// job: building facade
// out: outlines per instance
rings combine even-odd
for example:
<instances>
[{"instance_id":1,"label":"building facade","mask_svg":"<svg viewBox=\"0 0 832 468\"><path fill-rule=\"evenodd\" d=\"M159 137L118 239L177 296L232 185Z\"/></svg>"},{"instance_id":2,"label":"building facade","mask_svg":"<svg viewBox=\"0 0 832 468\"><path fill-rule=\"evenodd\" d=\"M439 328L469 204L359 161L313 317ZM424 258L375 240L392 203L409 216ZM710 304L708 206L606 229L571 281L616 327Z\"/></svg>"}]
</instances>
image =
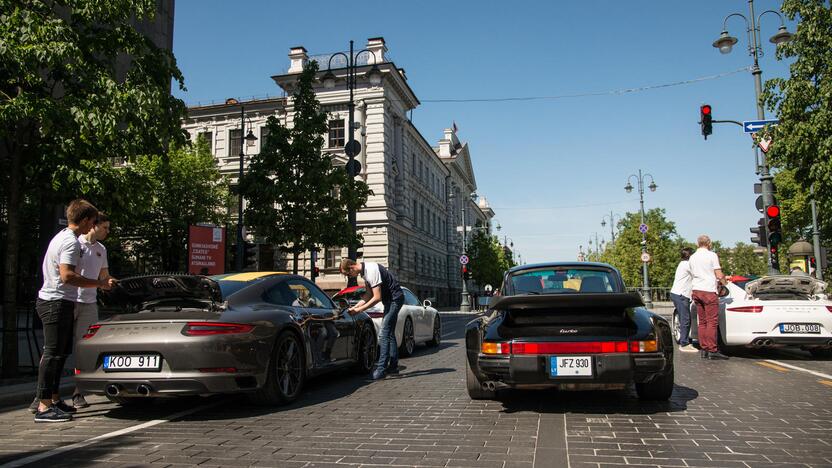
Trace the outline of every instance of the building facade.
<instances>
[{"instance_id":1,"label":"building facade","mask_svg":"<svg viewBox=\"0 0 832 468\"><path fill-rule=\"evenodd\" d=\"M441 306L459 305L462 282L459 256L463 253L462 234L463 216L469 237L473 229L489 230L494 215L485 198L471 198L477 189L469 146L458 138L455 125L445 130L437 144L431 145L407 116L420 103L408 84L405 72L388 59L384 38L370 38L365 46L368 51L357 56L358 72L354 91L356 139L362 148L356 158L361 164L360 178L368 184L373 193L365 206L357 214L357 226L364 239L362 254L363 260L378 262L389 267L404 285L410 288L422 299L427 298ZM290 51L288 72L271 77L287 97L243 101L230 100L225 104L191 107L183 127L194 141L201 136L206 138L221 170L235 185L240 163L239 152L244 143L247 155L259 153L266 119L272 115L291 128L294 112L292 97L299 73L310 60L317 60L320 69L315 91L324 111L328 114L329 128L324 150L338 166L348 161L343 149L347 139L349 89L346 84L347 67L341 56L333 54L309 56L304 47L293 47ZM317 283L329 292L345 287L345 279L338 273L338 264L347 251L345 247L327 249L318 253L317 265L321 273ZM244 111L247 134L250 128L258 139L249 146L239 128ZM375 65L382 73L381 83L374 85L364 76ZM336 76L335 87L327 88L320 79L328 70ZM302 274L309 275L312 265L308 254L301 259ZM260 265L260 269L285 268L285 260L276 258L273 265Z\"/></svg>"}]
</instances>

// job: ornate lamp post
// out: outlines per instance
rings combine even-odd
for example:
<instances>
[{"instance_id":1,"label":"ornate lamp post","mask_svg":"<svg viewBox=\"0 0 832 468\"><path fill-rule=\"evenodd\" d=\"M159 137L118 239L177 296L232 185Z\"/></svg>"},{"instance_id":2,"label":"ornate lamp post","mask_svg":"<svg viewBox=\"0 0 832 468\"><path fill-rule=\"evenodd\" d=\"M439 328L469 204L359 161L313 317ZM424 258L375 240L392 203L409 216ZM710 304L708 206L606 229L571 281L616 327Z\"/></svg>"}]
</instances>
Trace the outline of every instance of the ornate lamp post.
<instances>
[{"instance_id":1,"label":"ornate lamp post","mask_svg":"<svg viewBox=\"0 0 832 468\"><path fill-rule=\"evenodd\" d=\"M757 117L760 121L765 119L765 113L760 98L762 90L761 76L762 72L758 63L759 57L762 53L759 24L762 16L771 13L779 16L781 24L777 32L768 40L776 45L789 41L793 35L787 31L784 20L781 14L773 10L764 11L759 16L755 16L753 0L748 0L749 12L748 18L739 13L733 13L725 17L723 24L723 29L719 38L711 44L723 54L727 54L731 52L734 45L738 42L737 38L729 35L727 28L727 20L732 17L740 17L745 21L748 41L748 51L753 60L751 71L754 78L756 109L757 107ZM767 207L774 204L774 198L773 177L770 172L764 153L760 154L755 146L755 161L758 161L758 171L761 183L763 204ZM771 262L769 258L769 269L771 274L776 273L771 266Z\"/></svg>"},{"instance_id":2,"label":"ornate lamp post","mask_svg":"<svg viewBox=\"0 0 832 468\"><path fill-rule=\"evenodd\" d=\"M251 129L252 126L249 118L249 128L248 133L243 139L243 134L245 134L245 123L247 119L244 106L241 105L241 122L239 162L237 188L238 186L238 209L237 232L237 251L235 265L236 271L243 271L244 254L244 246L245 242L243 238L244 225L243 224L243 197L240 189L244 171L245 148L248 144L253 145L257 138L253 133ZM226 100L226 104L237 104L238 100L231 98Z\"/></svg>"},{"instance_id":3,"label":"ornate lamp post","mask_svg":"<svg viewBox=\"0 0 832 468\"><path fill-rule=\"evenodd\" d=\"M353 158L361 152L361 145L354 139L355 122L354 117L354 91L358 77L358 70L357 57L361 54L366 52L373 56L373 64L370 70L364 75L373 87L382 83L382 74L377 64L377 58L372 50L364 49L354 53L354 42L350 40L349 55L339 52L330 56L327 66L327 72L321 77L325 89L333 89L336 84L336 76L331 72L332 59L338 56L343 57L346 62L347 75L346 82L349 93L348 109L349 113L348 122L348 140L344 148L348 159L346 169L351 182L360 171L360 166ZM357 229L356 213L354 209L350 209L348 213L348 221L354 233ZM357 245L352 241L348 247L348 258L355 260L357 256ZM349 278L348 285L353 286L357 284L357 279Z\"/></svg>"},{"instance_id":4,"label":"ornate lamp post","mask_svg":"<svg viewBox=\"0 0 832 468\"><path fill-rule=\"evenodd\" d=\"M609 215L605 215L602 217L601 226L604 227L606 226L607 222L606 220L609 219L610 226L611 240L611 244L614 244L615 240L615 233L616 221L615 223L616 217L620 221L622 216L618 215L614 215L612 210Z\"/></svg>"},{"instance_id":5,"label":"ornate lamp post","mask_svg":"<svg viewBox=\"0 0 832 468\"><path fill-rule=\"evenodd\" d=\"M647 244L646 235L647 231L645 223L644 198L644 188L645 178L649 178L650 182L648 187L651 192L656 192L657 186L651 174L643 174L640 168L637 175L633 174L628 177L628 182L624 188L627 193L631 193L634 188L630 181L635 178L636 179L640 198L640 204L641 224L640 229L642 233L641 252L642 250L642 263L643 283L642 294L647 308L652 307L648 274L647 261L645 260L647 252Z\"/></svg>"}]
</instances>

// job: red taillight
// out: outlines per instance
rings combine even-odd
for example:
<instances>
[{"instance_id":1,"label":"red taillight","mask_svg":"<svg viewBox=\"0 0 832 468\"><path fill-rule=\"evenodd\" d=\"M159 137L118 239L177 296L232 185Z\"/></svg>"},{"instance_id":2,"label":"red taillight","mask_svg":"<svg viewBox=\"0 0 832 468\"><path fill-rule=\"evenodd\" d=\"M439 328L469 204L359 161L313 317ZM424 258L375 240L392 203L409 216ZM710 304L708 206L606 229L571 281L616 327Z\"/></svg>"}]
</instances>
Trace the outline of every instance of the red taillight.
<instances>
[{"instance_id":1,"label":"red taillight","mask_svg":"<svg viewBox=\"0 0 832 468\"><path fill-rule=\"evenodd\" d=\"M576 354L585 353L592 354L657 352L658 348L656 340L648 340L646 341L631 341L577 342L542 342L530 343L520 342L504 343L484 342L481 348L482 354L508 354L527 355L550 354Z\"/></svg>"},{"instance_id":2,"label":"red taillight","mask_svg":"<svg viewBox=\"0 0 832 468\"><path fill-rule=\"evenodd\" d=\"M88 329L86 333L82 336L82 339L88 339L94 336L101 327L101 325L91 325Z\"/></svg>"},{"instance_id":3,"label":"red taillight","mask_svg":"<svg viewBox=\"0 0 832 468\"><path fill-rule=\"evenodd\" d=\"M759 313L763 311L763 306L742 306L738 307L728 307L727 310L733 312L754 313Z\"/></svg>"},{"instance_id":4,"label":"red taillight","mask_svg":"<svg viewBox=\"0 0 832 468\"><path fill-rule=\"evenodd\" d=\"M184 335L191 336L202 336L224 334L237 334L248 333L254 328L253 325L232 323L208 322L188 322L182 332Z\"/></svg>"},{"instance_id":5,"label":"red taillight","mask_svg":"<svg viewBox=\"0 0 832 468\"><path fill-rule=\"evenodd\" d=\"M832 312L832 306L826 306L827 310L830 312Z\"/></svg>"},{"instance_id":6,"label":"red taillight","mask_svg":"<svg viewBox=\"0 0 832 468\"><path fill-rule=\"evenodd\" d=\"M74 375L78 375L82 372L79 369L75 368L74 371Z\"/></svg>"}]
</instances>

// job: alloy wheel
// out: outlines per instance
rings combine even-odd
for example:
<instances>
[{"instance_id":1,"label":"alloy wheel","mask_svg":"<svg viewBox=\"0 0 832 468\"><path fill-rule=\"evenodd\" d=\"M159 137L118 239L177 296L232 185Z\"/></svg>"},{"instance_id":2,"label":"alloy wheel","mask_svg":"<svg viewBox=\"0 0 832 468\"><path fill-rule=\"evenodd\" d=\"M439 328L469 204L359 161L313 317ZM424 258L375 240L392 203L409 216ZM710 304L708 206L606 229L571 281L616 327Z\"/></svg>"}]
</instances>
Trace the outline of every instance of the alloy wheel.
<instances>
[{"instance_id":1,"label":"alloy wheel","mask_svg":"<svg viewBox=\"0 0 832 468\"><path fill-rule=\"evenodd\" d=\"M408 318L405 323L404 334L404 340L405 348L408 354L412 354L415 347L415 339L414 334L413 325L412 321Z\"/></svg>"},{"instance_id":2,"label":"alloy wheel","mask_svg":"<svg viewBox=\"0 0 832 468\"><path fill-rule=\"evenodd\" d=\"M301 355L296 338L290 337L283 342L279 351L276 365L277 377L277 383L281 392L285 397L292 398L298 393L301 381L302 369Z\"/></svg>"}]
</instances>

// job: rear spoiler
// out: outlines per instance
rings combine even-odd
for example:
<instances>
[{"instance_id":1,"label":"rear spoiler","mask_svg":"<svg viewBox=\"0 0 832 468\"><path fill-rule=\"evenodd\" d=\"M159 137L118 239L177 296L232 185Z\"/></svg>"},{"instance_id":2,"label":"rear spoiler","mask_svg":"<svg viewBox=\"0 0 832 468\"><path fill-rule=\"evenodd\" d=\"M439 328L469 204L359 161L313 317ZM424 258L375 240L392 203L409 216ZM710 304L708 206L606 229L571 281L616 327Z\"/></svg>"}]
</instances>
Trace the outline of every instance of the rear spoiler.
<instances>
[{"instance_id":1,"label":"rear spoiler","mask_svg":"<svg viewBox=\"0 0 832 468\"><path fill-rule=\"evenodd\" d=\"M570 294L529 295L507 296L494 296L489 302L489 309L509 310L527 310L561 308L623 308L644 307L642 297L637 293L592 293Z\"/></svg>"}]
</instances>

